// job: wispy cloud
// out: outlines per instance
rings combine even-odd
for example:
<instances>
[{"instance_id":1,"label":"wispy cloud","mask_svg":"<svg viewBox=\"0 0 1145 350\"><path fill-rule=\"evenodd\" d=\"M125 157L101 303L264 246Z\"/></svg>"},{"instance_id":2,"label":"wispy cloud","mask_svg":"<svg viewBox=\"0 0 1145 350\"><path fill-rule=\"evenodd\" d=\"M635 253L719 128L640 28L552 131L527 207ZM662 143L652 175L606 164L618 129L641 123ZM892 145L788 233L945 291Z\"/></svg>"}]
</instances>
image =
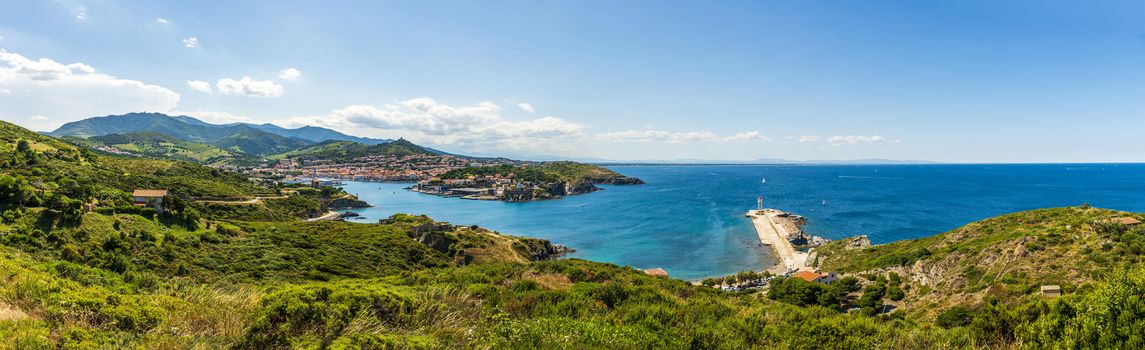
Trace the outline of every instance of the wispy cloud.
<instances>
[{"instance_id":1,"label":"wispy cloud","mask_svg":"<svg viewBox=\"0 0 1145 350\"><path fill-rule=\"evenodd\" d=\"M293 81L297 80L302 76L302 72L295 68L287 68L280 71L278 75L279 78L286 81Z\"/></svg>"},{"instance_id":2,"label":"wispy cloud","mask_svg":"<svg viewBox=\"0 0 1145 350\"><path fill-rule=\"evenodd\" d=\"M522 103L517 103L516 106L521 110L530 113L534 113L535 111L534 107L529 103L525 102L520 102Z\"/></svg>"},{"instance_id":3,"label":"wispy cloud","mask_svg":"<svg viewBox=\"0 0 1145 350\"><path fill-rule=\"evenodd\" d=\"M650 130L631 130L598 134L597 138L608 141L623 142L657 142L674 143L703 141L720 142L767 141L771 139L756 131L752 131L740 133L728 136L720 136L714 133L705 131L687 132L674 132L648 129Z\"/></svg>"},{"instance_id":4,"label":"wispy cloud","mask_svg":"<svg viewBox=\"0 0 1145 350\"><path fill-rule=\"evenodd\" d=\"M245 76L238 80L227 78L220 79L216 82L215 86L218 92L227 95L239 95L251 97L277 97L282 95L284 91L282 86L269 80L263 81L254 80L249 77Z\"/></svg>"},{"instance_id":5,"label":"wispy cloud","mask_svg":"<svg viewBox=\"0 0 1145 350\"><path fill-rule=\"evenodd\" d=\"M187 81L186 84L193 89L199 91L208 93L212 93L213 91L209 82L203 81L194 80L190 81Z\"/></svg>"},{"instance_id":6,"label":"wispy cloud","mask_svg":"<svg viewBox=\"0 0 1145 350\"><path fill-rule=\"evenodd\" d=\"M199 39L196 37L189 37L184 39L183 38L183 42L186 48L194 48L198 47L199 43Z\"/></svg>"},{"instance_id":7,"label":"wispy cloud","mask_svg":"<svg viewBox=\"0 0 1145 350\"><path fill-rule=\"evenodd\" d=\"M171 23L171 21L167 19L161 17L157 17L156 20L156 22L162 25L167 25Z\"/></svg>"},{"instance_id":8,"label":"wispy cloud","mask_svg":"<svg viewBox=\"0 0 1145 350\"><path fill-rule=\"evenodd\" d=\"M526 120L511 120L502 116L502 108L490 101L466 106L453 106L440 103L430 98L423 97L380 106L366 105L354 105L334 110L327 114L286 119L277 122L287 126L318 125L356 134L395 135L438 144L493 145L505 148L525 148L531 145L538 146L545 140L561 140L576 139L582 136L584 126L551 116Z\"/></svg>"},{"instance_id":9,"label":"wispy cloud","mask_svg":"<svg viewBox=\"0 0 1145 350\"><path fill-rule=\"evenodd\" d=\"M877 143L885 141L884 137L877 135L867 136L848 135L844 136L833 136L828 139L828 142L834 145L847 145L865 143Z\"/></svg>"}]
</instances>

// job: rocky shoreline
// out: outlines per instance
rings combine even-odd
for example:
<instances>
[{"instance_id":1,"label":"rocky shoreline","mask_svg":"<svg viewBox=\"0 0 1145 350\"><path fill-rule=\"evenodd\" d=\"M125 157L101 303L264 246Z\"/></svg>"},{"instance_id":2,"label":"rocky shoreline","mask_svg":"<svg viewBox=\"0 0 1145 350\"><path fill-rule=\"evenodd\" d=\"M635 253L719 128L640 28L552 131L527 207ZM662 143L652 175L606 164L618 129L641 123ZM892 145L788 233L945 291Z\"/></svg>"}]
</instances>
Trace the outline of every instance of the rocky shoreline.
<instances>
[{"instance_id":1,"label":"rocky shoreline","mask_svg":"<svg viewBox=\"0 0 1145 350\"><path fill-rule=\"evenodd\" d=\"M441 189L417 185L408 187L405 189L420 193L445 197L454 197L463 199L521 202L557 199L572 195L586 194L602 190L598 185L640 185L645 183L642 179L623 176L595 178L587 177L575 182L568 181L545 183L537 183L508 190L498 190L493 188L475 187L457 189L449 188Z\"/></svg>"}]
</instances>

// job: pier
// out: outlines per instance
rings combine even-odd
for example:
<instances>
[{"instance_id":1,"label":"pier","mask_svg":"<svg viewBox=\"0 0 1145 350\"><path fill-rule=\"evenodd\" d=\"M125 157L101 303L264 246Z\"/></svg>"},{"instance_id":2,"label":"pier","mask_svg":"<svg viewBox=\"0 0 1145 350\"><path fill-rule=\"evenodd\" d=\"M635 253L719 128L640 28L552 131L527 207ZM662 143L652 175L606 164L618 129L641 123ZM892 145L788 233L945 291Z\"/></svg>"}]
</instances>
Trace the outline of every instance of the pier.
<instances>
[{"instance_id":1,"label":"pier","mask_svg":"<svg viewBox=\"0 0 1145 350\"><path fill-rule=\"evenodd\" d=\"M796 250L790 241L790 233L779 221L784 212L772 209L749 210L746 214L753 222L757 234L762 244L771 247L775 254L778 264L770 270L776 274L783 274L794 271L803 270L811 270L806 264L809 254Z\"/></svg>"}]
</instances>

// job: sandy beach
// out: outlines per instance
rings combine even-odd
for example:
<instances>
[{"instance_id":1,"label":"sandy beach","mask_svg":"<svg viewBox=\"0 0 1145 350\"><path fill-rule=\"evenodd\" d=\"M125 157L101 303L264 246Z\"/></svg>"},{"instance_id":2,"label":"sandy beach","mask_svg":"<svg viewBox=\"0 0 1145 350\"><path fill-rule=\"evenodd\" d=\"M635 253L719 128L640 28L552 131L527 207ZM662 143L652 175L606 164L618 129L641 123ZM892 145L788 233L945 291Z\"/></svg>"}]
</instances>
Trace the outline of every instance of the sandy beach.
<instances>
[{"instance_id":1,"label":"sandy beach","mask_svg":"<svg viewBox=\"0 0 1145 350\"><path fill-rule=\"evenodd\" d=\"M796 251L788 239L790 233L778 220L777 215L784 213L773 209L747 211L746 215L752 219L756 232L762 244L771 247L777 258L777 265L768 271L779 274L802 269L811 269L805 266L809 253Z\"/></svg>"}]
</instances>

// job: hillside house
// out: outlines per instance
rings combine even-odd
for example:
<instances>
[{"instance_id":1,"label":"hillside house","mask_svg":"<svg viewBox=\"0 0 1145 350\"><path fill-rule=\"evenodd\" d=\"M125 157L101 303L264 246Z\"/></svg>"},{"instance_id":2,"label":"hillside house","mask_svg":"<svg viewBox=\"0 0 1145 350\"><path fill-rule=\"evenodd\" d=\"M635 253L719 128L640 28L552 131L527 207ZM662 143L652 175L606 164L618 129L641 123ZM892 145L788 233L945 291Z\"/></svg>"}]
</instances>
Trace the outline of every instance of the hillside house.
<instances>
[{"instance_id":1,"label":"hillside house","mask_svg":"<svg viewBox=\"0 0 1145 350\"><path fill-rule=\"evenodd\" d=\"M1040 288L1042 296L1047 297L1058 297L1062 296L1062 288L1058 285L1044 285Z\"/></svg>"},{"instance_id":2,"label":"hillside house","mask_svg":"<svg viewBox=\"0 0 1145 350\"><path fill-rule=\"evenodd\" d=\"M802 271L794 275L795 278L799 278L804 280L808 282L820 283L825 284L830 284L837 280L837 276L834 272L830 272L818 273L810 271Z\"/></svg>"},{"instance_id":3,"label":"hillside house","mask_svg":"<svg viewBox=\"0 0 1145 350\"><path fill-rule=\"evenodd\" d=\"M169 192L166 190L155 190L135 189L132 194L132 198L134 206L147 207L151 207L160 212L162 212L163 201Z\"/></svg>"}]
</instances>

